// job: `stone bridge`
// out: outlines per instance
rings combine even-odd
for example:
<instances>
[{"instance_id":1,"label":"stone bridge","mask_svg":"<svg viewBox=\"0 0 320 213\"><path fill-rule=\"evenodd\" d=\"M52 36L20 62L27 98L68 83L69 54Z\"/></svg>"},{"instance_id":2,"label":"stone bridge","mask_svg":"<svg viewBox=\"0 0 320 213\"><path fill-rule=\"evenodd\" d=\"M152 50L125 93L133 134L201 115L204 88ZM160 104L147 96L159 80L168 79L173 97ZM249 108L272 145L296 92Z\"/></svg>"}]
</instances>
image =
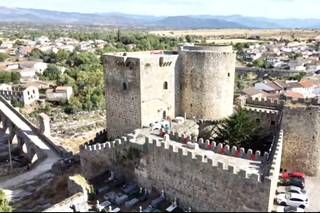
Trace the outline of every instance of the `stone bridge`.
<instances>
[{"instance_id":1,"label":"stone bridge","mask_svg":"<svg viewBox=\"0 0 320 213\"><path fill-rule=\"evenodd\" d=\"M0 188L6 189L26 181L33 179L33 178L50 170L53 164L62 157L68 155L65 151L55 145L44 133L44 131L36 127L31 123L10 104L2 97L0 95L0 132L2 133L0 139L0 150L8 150L9 143L11 148L19 148L25 155L31 163L30 169L23 173L17 176L8 178L4 180L0 180Z\"/></svg>"}]
</instances>

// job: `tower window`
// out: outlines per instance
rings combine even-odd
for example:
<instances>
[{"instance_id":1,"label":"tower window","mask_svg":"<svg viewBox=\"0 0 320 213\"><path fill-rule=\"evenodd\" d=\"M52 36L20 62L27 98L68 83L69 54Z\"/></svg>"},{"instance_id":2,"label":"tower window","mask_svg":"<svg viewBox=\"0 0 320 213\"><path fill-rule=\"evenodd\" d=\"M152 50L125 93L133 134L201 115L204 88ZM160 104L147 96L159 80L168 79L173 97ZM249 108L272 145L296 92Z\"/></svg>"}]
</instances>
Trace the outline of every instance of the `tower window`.
<instances>
[{"instance_id":1,"label":"tower window","mask_svg":"<svg viewBox=\"0 0 320 213\"><path fill-rule=\"evenodd\" d=\"M167 90L168 88L168 82L164 82L163 87L164 90Z\"/></svg>"},{"instance_id":2,"label":"tower window","mask_svg":"<svg viewBox=\"0 0 320 213\"><path fill-rule=\"evenodd\" d=\"M274 126L275 125L275 121L271 121L271 125Z\"/></svg>"},{"instance_id":3,"label":"tower window","mask_svg":"<svg viewBox=\"0 0 320 213\"><path fill-rule=\"evenodd\" d=\"M123 90L127 90L128 88L128 86L126 82L124 82L122 86L123 86Z\"/></svg>"},{"instance_id":4,"label":"tower window","mask_svg":"<svg viewBox=\"0 0 320 213\"><path fill-rule=\"evenodd\" d=\"M230 73L228 73L228 77L230 77Z\"/></svg>"}]
</instances>

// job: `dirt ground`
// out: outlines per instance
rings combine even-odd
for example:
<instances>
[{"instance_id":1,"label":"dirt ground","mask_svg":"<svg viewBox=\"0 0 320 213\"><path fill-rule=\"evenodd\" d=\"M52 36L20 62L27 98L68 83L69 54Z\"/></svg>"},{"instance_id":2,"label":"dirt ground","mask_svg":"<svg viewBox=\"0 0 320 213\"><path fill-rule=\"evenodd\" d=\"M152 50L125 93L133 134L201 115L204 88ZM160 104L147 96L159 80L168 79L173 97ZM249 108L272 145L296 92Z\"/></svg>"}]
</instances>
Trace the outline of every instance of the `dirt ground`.
<instances>
[{"instance_id":1,"label":"dirt ground","mask_svg":"<svg viewBox=\"0 0 320 213\"><path fill-rule=\"evenodd\" d=\"M248 38L254 36L260 36L260 39L268 39L273 38L280 39L280 38L292 40L297 38L302 40L313 39L320 35L320 30L300 30L278 29L202 29L200 30L173 30L155 31L151 31L148 33L159 35L161 36L178 37L189 35L205 37L209 39L224 38Z\"/></svg>"},{"instance_id":2,"label":"dirt ground","mask_svg":"<svg viewBox=\"0 0 320 213\"><path fill-rule=\"evenodd\" d=\"M46 113L50 117L51 137L55 143L60 145L67 150L72 152L75 154L79 153L79 147L86 142L95 138L97 132L103 131L106 127L106 111L81 112L73 115L68 115L64 113L58 108L54 108L50 113ZM38 126L39 126L37 115L37 113L27 115L24 113L31 122Z\"/></svg>"}]
</instances>

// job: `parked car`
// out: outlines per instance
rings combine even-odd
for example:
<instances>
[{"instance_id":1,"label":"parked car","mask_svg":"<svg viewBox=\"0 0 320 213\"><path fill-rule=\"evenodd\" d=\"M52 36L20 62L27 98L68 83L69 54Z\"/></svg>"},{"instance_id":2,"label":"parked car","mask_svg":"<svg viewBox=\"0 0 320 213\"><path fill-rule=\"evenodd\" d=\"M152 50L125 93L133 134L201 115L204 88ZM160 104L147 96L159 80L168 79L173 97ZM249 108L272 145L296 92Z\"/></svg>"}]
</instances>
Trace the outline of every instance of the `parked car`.
<instances>
[{"instance_id":1,"label":"parked car","mask_svg":"<svg viewBox=\"0 0 320 213\"><path fill-rule=\"evenodd\" d=\"M285 206L291 206L296 207L303 208L303 209L308 206L309 202L307 197L308 196L299 194L293 193L288 193L284 194L281 194L277 195L276 200L278 204Z\"/></svg>"},{"instance_id":2,"label":"parked car","mask_svg":"<svg viewBox=\"0 0 320 213\"><path fill-rule=\"evenodd\" d=\"M278 206L277 208L277 212L305 212L304 209L298 207L288 206Z\"/></svg>"},{"instance_id":3,"label":"parked car","mask_svg":"<svg viewBox=\"0 0 320 213\"><path fill-rule=\"evenodd\" d=\"M291 172L293 173L284 172L283 174L282 172L281 178L283 179L298 178L302 179L303 181L305 178L305 174L301 172Z\"/></svg>"},{"instance_id":4,"label":"parked car","mask_svg":"<svg viewBox=\"0 0 320 213\"><path fill-rule=\"evenodd\" d=\"M295 186L300 188L303 189L305 188L305 184L303 180L300 178L292 177L294 178L291 178L287 180L282 180L281 184L285 186Z\"/></svg>"},{"instance_id":5,"label":"parked car","mask_svg":"<svg viewBox=\"0 0 320 213\"><path fill-rule=\"evenodd\" d=\"M290 186L286 187L284 191L281 191L277 190L277 193L280 194L284 194L289 192L290 193L294 193L306 195L306 191L300 188L301 187L293 186Z\"/></svg>"}]
</instances>

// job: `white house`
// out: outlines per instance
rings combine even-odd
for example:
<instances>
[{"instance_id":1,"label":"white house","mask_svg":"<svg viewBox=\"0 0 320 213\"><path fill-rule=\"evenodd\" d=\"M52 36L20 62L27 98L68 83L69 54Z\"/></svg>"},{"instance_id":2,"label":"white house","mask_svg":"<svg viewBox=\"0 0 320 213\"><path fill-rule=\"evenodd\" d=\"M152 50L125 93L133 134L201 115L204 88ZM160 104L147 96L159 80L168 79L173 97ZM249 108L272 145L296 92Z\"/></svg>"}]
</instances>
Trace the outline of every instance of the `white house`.
<instances>
[{"instance_id":1,"label":"white house","mask_svg":"<svg viewBox=\"0 0 320 213\"><path fill-rule=\"evenodd\" d=\"M0 84L0 95L1 95L6 99L10 101L14 101L12 100L18 101L24 104L25 105L29 105L39 100L39 91L37 87L31 86L26 87L21 85L14 85L14 86L6 84L2 84L1 86Z\"/></svg>"},{"instance_id":2,"label":"white house","mask_svg":"<svg viewBox=\"0 0 320 213\"><path fill-rule=\"evenodd\" d=\"M49 66L45 63L41 62L36 62L33 66L34 69L36 73L42 74L48 67Z\"/></svg>"},{"instance_id":3,"label":"white house","mask_svg":"<svg viewBox=\"0 0 320 213\"><path fill-rule=\"evenodd\" d=\"M71 86L59 86L61 87L57 87L54 89L48 89L46 92L46 98L48 101L55 102L59 102L64 103L69 101L73 94L73 90Z\"/></svg>"}]
</instances>

